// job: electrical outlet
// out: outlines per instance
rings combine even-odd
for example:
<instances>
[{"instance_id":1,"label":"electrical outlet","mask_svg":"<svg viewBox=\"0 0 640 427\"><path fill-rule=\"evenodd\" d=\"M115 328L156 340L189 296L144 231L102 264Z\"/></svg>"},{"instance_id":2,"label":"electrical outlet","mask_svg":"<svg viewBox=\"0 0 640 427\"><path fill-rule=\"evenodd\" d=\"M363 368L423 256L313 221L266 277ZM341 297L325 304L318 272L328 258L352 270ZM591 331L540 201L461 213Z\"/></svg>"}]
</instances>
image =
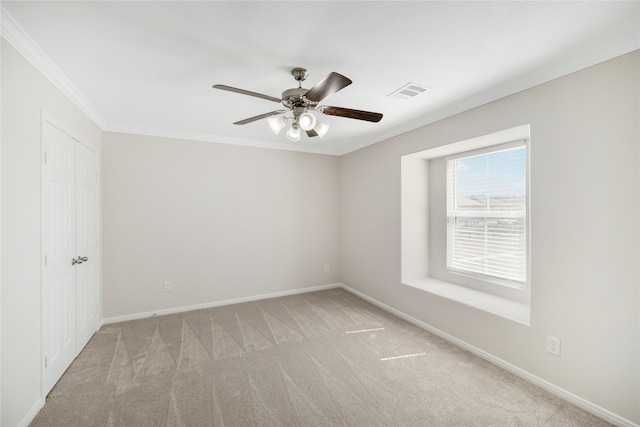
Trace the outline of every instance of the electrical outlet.
<instances>
[{"instance_id":1,"label":"electrical outlet","mask_svg":"<svg viewBox=\"0 0 640 427\"><path fill-rule=\"evenodd\" d=\"M170 292L172 289L172 282L168 281L165 281L163 285L163 291L166 292Z\"/></svg>"},{"instance_id":2,"label":"electrical outlet","mask_svg":"<svg viewBox=\"0 0 640 427\"><path fill-rule=\"evenodd\" d=\"M330 266L329 264L325 264L324 268L324 272L329 272L330 270Z\"/></svg>"},{"instance_id":3,"label":"electrical outlet","mask_svg":"<svg viewBox=\"0 0 640 427\"><path fill-rule=\"evenodd\" d=\"M547 342L546 346L547 352L548 352L557 356L560 356L561 346L561 340L555 337L547 335Z\"/></svg>"}]
</instances>

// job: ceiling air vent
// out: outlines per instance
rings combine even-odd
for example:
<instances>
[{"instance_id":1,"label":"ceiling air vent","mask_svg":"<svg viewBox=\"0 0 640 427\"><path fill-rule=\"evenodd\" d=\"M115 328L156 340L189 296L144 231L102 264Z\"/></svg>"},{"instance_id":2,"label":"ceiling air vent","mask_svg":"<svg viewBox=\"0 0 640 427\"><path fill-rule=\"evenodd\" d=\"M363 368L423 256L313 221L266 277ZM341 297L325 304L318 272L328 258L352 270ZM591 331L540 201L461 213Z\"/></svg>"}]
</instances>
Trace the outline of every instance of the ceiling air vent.
<instances>
[{"instance_id":1,"label":"ceiling air vent","mask_svg":"<svg viewBox=\"0 0 640 427\"><path fill-rule=\"evenodd\" d=\"M431 88L426 86L414 83L409 83L395 91L389 94L388 97L392 98L401 99L407 100L415 97L426 91Z\"/></svg>"}]
</instances>

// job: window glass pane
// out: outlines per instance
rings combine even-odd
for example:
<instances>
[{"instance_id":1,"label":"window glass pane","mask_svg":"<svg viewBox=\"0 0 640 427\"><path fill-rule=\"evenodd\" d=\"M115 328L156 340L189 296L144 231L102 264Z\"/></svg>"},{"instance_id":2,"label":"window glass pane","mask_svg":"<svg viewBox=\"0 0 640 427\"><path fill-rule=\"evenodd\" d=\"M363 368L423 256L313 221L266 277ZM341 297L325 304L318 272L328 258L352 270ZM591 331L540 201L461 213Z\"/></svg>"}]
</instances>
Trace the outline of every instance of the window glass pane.
<instances>
[{"instance_id":1,"label":"window glass pane","mask_svg":"<svg viewBox=\"0 0 640 427\"><path fill-rule=\"evenodd\" d=\"M478 155L456 158L447 162L447 205L448 209L447 242L447 266L452 271L476 273L509 281L526 282L527 239L526 214L527 210L526 177L526 148L516 147Z\"/></svg>"}]
</instances>

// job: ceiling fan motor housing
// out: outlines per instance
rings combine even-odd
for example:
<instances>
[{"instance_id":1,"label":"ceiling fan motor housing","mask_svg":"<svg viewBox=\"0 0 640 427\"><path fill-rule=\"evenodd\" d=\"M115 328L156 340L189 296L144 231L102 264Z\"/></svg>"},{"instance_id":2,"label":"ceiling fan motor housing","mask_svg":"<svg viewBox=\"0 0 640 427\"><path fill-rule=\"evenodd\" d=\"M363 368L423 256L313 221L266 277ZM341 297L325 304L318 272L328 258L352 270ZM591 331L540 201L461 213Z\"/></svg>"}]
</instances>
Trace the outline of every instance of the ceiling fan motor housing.
<instances>
[{"instance_id":1,"label":"ceiling fan motor housing","mask_svg":"<svg viewBox=\"0 0 640 427\"><path fill-rule=\"evenodd\" d=\"M302 88L294 88L286 90L282 93L282 104L287 107L292 109L296 107L310 108L312 109L318 104L307 100L304 96L308 91L308 89Z\"/></svg>"}]
</instances>

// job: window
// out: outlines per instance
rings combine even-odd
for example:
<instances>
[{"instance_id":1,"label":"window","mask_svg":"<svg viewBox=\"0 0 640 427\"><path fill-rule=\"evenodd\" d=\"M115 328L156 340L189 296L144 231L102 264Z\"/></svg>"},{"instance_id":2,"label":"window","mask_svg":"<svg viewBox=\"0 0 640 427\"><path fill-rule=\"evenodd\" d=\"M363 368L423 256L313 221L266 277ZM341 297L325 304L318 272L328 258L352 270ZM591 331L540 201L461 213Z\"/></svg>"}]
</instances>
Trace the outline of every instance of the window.
<instances>
[{"instance_id":1,"label":"window","mask_svg":"<svg viewBox=\"0 0 640 427\"><path fill-rule=\"evenodd\" d=\"M526 325L530 325L531 305L531 257L529 179L531 158L530 125L524 124L471 138L437 145L438 140L430 141L431 148L401 156L401 282L416 289Z\"/></svg>"},{"instance_id":2,"label":"window","mask_svg":"<svg viewBox=\"0 0 640 427\"><path fill-rule=\"evenodd\" d=\"M453 273L459 273L483 280L522 289L527 285L527 233L527 166L525 141L520 141L453 155L446 158L447 176L447 269Z\"/></svg>"}]
</instances>

